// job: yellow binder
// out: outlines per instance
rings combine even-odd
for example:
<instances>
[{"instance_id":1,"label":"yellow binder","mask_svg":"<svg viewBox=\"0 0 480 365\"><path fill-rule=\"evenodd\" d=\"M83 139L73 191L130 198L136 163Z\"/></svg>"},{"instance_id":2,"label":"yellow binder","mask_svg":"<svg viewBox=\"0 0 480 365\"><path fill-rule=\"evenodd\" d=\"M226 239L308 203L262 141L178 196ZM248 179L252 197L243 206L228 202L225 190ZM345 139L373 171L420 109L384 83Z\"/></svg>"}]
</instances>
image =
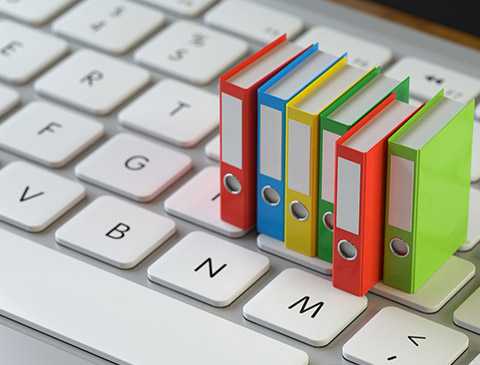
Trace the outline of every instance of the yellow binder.
<instances>
[{"instance_id":1,"label":"yellow binder","mask_svg":"<svg viewBox=\"0 0 480 365\"><path fill-rule=\"evenodd\" d=\"M363 70L347 64L347 59L343 58L317 79L287 104L286 131L286 160L285 167L286 178L285 209L285 244L287 248L308 256L316 256L317 236L318 179L319 133L320 114L324 110L367 74L369 70Z\"/></svg>"}]
</instances>

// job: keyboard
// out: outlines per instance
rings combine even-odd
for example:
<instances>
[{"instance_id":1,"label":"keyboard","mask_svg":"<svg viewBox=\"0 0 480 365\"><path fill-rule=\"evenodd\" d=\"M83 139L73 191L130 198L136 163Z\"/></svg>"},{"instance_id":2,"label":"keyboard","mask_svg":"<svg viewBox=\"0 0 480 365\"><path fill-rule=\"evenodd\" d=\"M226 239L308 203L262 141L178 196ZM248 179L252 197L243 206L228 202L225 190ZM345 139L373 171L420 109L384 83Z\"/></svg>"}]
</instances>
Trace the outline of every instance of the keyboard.
<instances>
[{"instance_id":1,"label":"keyboard","mask_svg":"<svg viewBox=\"0 0 480 365\"><path fill-rule=\"evenodd\" d=\"M258 249L256 232L246 232L219 220L218 160L219 156L217 80L220 74L273 38L284 33L303 46L318 40L321 50L338 55L349 52L349 62L361 68L383 65L387 76L401 79L410 73L413 103L422 103L442 86L450 98L463 102L480 96L480 53L470 49L324 1L299 0L295 2L223 0L95 0L0 1L0 315L0 323L16 331L1 330L12 338L25 338L26 351L39 345L34 338L64 350L60 355L45 355L48 364L76 363L70 355L95 364L147 365L160 363L317 365L350 364L474 364L480 351L480 280L474 271L480 269L480 257L475 245L480 238L480 124L475 122L469 238L457 255L448 262L447 272L422 299L402 296L382 288L362 299L333 289L323 267L314 268L299 257L280 258L264 241L264 250Z\"/></svg>"}]
</instances>

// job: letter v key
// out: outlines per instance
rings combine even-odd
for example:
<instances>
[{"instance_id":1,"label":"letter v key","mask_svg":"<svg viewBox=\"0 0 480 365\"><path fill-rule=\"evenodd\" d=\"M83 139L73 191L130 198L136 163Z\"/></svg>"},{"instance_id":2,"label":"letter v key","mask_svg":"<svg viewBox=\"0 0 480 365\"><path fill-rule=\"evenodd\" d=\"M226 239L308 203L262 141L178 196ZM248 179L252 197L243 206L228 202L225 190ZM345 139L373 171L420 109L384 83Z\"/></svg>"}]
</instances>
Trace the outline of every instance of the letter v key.
<instances>
[{"instance_id":1,"label":"letter v key","mask_svg":"<svg viewBox=\"0 0 480 365\"><path fill-rule=\"evenodd\" d=\"M40 196L44 194L44 192L40 192L30 195L28 195L29 189L30 191L30 187L31 186L27 185L22 194L19 201L22 202L29 201L27 200L33 199Z\"/></svg>"}]
</instances>

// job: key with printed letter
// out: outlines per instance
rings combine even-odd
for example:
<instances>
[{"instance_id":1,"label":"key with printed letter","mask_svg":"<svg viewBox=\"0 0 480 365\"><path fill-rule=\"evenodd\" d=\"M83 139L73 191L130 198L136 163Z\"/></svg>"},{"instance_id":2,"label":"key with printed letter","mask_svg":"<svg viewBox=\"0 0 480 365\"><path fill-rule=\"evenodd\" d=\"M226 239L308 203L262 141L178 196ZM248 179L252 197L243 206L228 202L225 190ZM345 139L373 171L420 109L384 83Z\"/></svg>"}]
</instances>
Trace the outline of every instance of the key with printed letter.
<instances>
[{"instance_id":1,"label":"key with printed letter","mask_svg":"<svg viewBox=\"0 0 480 365\"><path fill-rule=\"evenodd\" d=\"M150 74L144 70L111 57L89 50L81 50L72 55L41 78L35 84L36 91L44 95L64 102L92 113L102 115L108 114L134 94L136 93L150 82Z\"/></svg>"},{"instance_id":2,"label":"key with printed letter","mask_svg":"<svg viewBox=\"0 0 480 365\"><path fill-rule=\"evenodd\" d=\"M347 52L349 63L355 66L367 69L377 66L383 66L391 60L393 56L393 52L388 48L383 46L349 34L327 27L316 27L311 29L299 38L296 42L303 46L307 46L318 41L321 51L340 56Z\"/></svg>"},{"instance_id":3,"label":"key with printed letter","mask_svg":"<svg viewBox=\"0 0 480 365\"><path fill-rule=\"evenodd\" d=\"M303 24L302 20L292 15L275 10L273 7L267 7L252 1L227 0L222 2L208 12L205 16L206 23L241 35L262 43L268 42L286 33L290 39L299 33L303 29Z\"/></svg>"},{"instance_id":4,"label":"key with printed letter","mask_svg":"<svg viewBox=\"0 0 480 365\"><path fill-rule=\"evenodd\" d=\"M135 53L135 60L145 65L174 75L196 84L206 84L210 82L229 66L247 52L248 47L246 43L233 37L187 21L179 21L171 25L148 42Z\"/></svg>"},{"instance_id":5,"label":"key with printed letter","mask_svg":"<svg viewBox=\"0 0 480 365\"><path fill-rule=\"evenodd\" d=\"M40 25L46 22L71 4L77 0L50 0L46 1L32 0L4 0L0 2L0 11L6 14L18 19L34 25Z\"/></svg>"},{"instance_id":6,"label":"key with printed letter","mask_svg":"<svg viewBox=\"0 0 480 365\"><path fill-rule=\"evenodd\" d=\"M77 165L75 171L79 178L132 199L142 202L147 202L153 199L190 169L192 165L191 157L129 134L118 134Z\"/></svg>"},{"instance_id":7,"label":"key with printed letter","mask_svg":"<svg viewBox=\"0 0 480 365\"><path fill-rule=\"evenodd\" d=\"M39 232L45 229L85 197L85 190L83 186L77 183L56 175L39 167L20 161L10 163L0 171L0 219L30 232Z\"/></svg>"},{"instance_id":8,"label":"key with printed letter","mask_svg":"<svg viewBox=\"0 0 480 365\"><path fill-rule=\"evenodd\" d=\"M306 353L160 293L36 243L0 229L0 285L1 291L0 312L7 317L81 348L118 364L153 365L163 364L254 365L307 365L309 361Z\"/></svg>"},{"instance_id":9,"label":"key with printed letter","mask_svg":"<svg viewBox=\"0 0 480 365\"><path fill-rule=\"evenodd\" d=\"M219 120L219 114L218 97L201 89L173 80L167 79L161 81L155 86L124 109L119 115L120 122L125 126L167 141L182 147L193 147L218 126Z\"/></svg>"},{"instance_id":10,"label":"key with printed letter","mask_svg":"<svg viewBox=\"0 0 480 365\"><path fill-rule=\"evenodd\" d=\"M75 7L66 14L58 19L53 25L53 30L58 33L78 40L115 54L121 54L126 52L154 31L159 28L164 21L164 17L160 12L156 12L144 6L127 1L121 0L104 0L100 1L92 0L87 0Z\"/></svg>"},{"instance_id":11,"label":"key with printed letter","mask_svg":"<svg viewBox=\"0 0 480 365\"><path fill-rule=\"evenodd\" d=\"M287 269L280 274L243 307L244 317L251 321L316 347L326 346L343 330L367 308L367 298L355 296L333 287L330 281L298 269Z\"/></svg>"},{"instance_id":12,"label":"key with printed letter","mask_svg":"<svg viewBox=\"0 0 480 365\"><path fill-rule=\"evenodd\" d=\"M0 78L10 83L21 84L28 82L42 71L59 59L68 51L68 46L64 41L42 32L10 21L0 20Z\"/></svg>"},{"instance_id":13,"label":"key with printed letter","mask_svg":"<svg viewBox=\"0 0 480 365\"><path fill-rule=\"evenodd\" d=\"M103 135L103 125L79 114L46 102L33 101L0 125L0 147L50 167L62 167L95 142Z\"/></svg>"},{"instance_id":14,"label":"key with printed letter","mask_svg":"<svg viewBox=\"0 0 480 365\"><path fill-rule=\"evenodd\" d=\"M412 57L406 57L399 61L386 71L386 75L397 80L402 80L409 75L410 79L410 85L412 94L423 99L428 99L432 97L441 89L445 89L445 96L459 102L466 103L480 94L480 80L468 75L419 59Z\"/></svg>"},{"instance_id":15,"label":"key with printed letter","mask_svg":"<svg viewBox=\"0 0 480 365\"><path fill-rule=\"evenodd\" d=\"M225 307L229 305L269 270L269 260L264 256L233 244L209 234L200 231L196 231L188 235L162 256L148 269L148 277L154 282L165 286L217 307Z\"/></svg>"},{"instance_id":16,"label":"key with printed letter","mask_svg":"<svg viewBox=\"0 0 480 365\"><path fill-rule=\"evenodd\" d=\"M343 354L346 359L360 365L375 364L409 365L413 364L432 365L444 364L448 365L453 363L468 348L469 339L465 334L403 310L395 307L386 307L381 310L343 346Z\"/></svg>"},{"instance_id":17,"label":"key with printed letter","mask_svg":"<svg viewBox=\"0 0 480 365\"><path fill-rule=\"evenodd\" d=\"M145 0L149 3L163 7L168 10L178 13L178 14L191 17L196 16L207 8L217 0Z\"/></svg>"},{"instance_id":18,"label":"key with printed letter","mask_svg":"<svg viewBox=\"0 0 480 365\"><path fill-rule=\"evenodd\" d=\"M125 270L134 267L175 233L175 224L172 220L168 219L135 205L110 196L101 196L56 231L56 240L61 244Z\"/></svg>"},{"instance_id":19,"label":"key with printed letter","mask_svg":"<svg viewBox=\"0 0 480 365\"><path fill-rule=\"evenodd\" d=\"M165 210L170 214L186 220L229 237L235 238L244 236L248 232L223 221L220 217L220 198L219 167L207 167L201 171L169 197L164 204Z\"/></svg>"}]
</instances>

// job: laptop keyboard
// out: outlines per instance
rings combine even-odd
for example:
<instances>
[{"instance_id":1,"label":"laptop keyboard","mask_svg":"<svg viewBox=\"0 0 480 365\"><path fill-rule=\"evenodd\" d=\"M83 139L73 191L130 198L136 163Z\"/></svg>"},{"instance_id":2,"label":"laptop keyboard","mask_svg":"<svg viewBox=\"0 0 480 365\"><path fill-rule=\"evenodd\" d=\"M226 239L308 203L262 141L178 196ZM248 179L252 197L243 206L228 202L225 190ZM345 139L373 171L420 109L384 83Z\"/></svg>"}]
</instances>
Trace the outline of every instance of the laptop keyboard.
<instances>
[{"instance_id":1,"label":"laptop keyboard","mask_svg":"<svg viewBox=\"0 0 480 365\"><path fill-rule=\"evenodd\" d=\"M467 70L480 67L479 58L466 67L444 67L418 57L425 35L413 34L418 41L411 53L399 52L394 43L374 42L340 23L333 27L275 5L251 1L229 0L95 0L0 1L0 77L0 299L0 314L67 343L88 352L95 363L102 358L122 364L147 365L175 358L177 363L306 365L307 354L312 365L354 362L360 364L453 364L469 364L480 351L479 305L478 278L473 279L437 314L426 314L369 293L368 298L357 298L333 289L324 276L258 249L254 232L248 233L219 219L219 157L217 76L264 43L285 32L302 46L319 40L320 49L338 56L348 51L350 64L360 67L385 66L387 76L400 79L411 74L412 104L423 102L442 86L450 98L463 102L480 95L480 80ZM472 250L480 237L480 190L474 182L480 179L480 124L476 123L473 151L471 212L469 238L462 251ZM459 253L478 267L478 252ZM432 58L442 52L432 49ZM480 120L480 105L475 116Z\"/></svg>"}]
</instances>

